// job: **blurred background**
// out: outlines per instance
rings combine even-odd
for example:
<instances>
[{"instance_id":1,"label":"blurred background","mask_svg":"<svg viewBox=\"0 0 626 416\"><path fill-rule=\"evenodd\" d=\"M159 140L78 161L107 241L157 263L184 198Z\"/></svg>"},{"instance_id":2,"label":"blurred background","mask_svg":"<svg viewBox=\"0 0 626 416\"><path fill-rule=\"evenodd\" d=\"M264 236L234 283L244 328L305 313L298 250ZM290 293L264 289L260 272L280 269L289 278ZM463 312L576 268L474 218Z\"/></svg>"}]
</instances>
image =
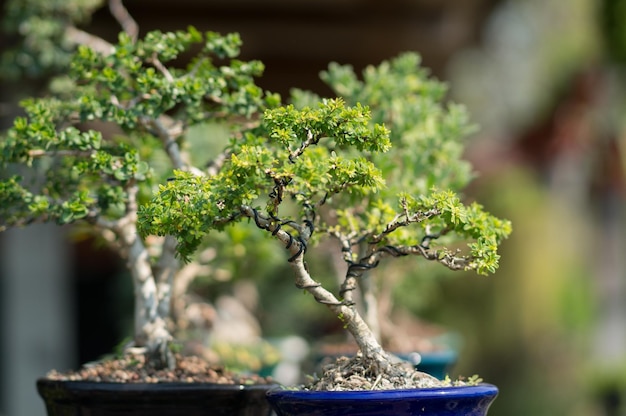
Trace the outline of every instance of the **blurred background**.
<instances>
[{"instance_id":1,"label":"blurred background","mask_svg":"<svg viewBox=\"0 0 626 416\"><path fill-rule=\"evenodd\" d=\"M481 201L491 213L513 220L514 235L503 245L501 267L495 276L489 277L424 269L392 288L393 300L418 317L459 335L459 358L452 375L477 373L501 389L489 415L554 415L591 416L626 415L626 291L625 119L626 0L338 0L177 0L129 0L124 2L144 33L150 29L174 30L193 25L199 29L240 33L243 40L242 60L259 59L267 66L260 85L287 98L291 87L310 89L324 96L331 93L317 76L332 61L353 65L358 71L404 51L417 51L434 76L450 84L449 99L466 105L480 130L468 139L467 154L478 175L465 196ZM132 310L132 289L121 260L88 239L76 239L70 229L44 225L0 234L0 413L7 416L44 415L34 388L35 379L51 368L72 368L109 352L127 336ZM295 332L308 342L334 329L334 318L292 289L287 270L273 268L254 281L259 295L257 316L264 335L275 338ZM0 84L0 128L7 128L18 111L17 100L42 93L46 74L35 71ZM120 28L104 6L80 27L113 42ZM197 285L198 292L209 297L231 292L232 284L210 279ZM291 317L274 308L277 297L292 295L298 311ZM244 264L224 266L230 276L250 277L254 270ZM0 36L0 48L15 44L16 35Z\"/></svg>"}]
</instances>

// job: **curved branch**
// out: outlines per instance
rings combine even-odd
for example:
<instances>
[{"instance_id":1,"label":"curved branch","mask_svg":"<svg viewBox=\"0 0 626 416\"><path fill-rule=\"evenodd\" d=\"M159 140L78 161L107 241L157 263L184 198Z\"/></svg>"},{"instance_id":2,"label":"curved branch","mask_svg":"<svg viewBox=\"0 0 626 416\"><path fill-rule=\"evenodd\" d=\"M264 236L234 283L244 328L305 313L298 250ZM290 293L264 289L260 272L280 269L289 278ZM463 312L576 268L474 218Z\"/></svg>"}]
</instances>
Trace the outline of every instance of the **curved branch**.
<instances>
[{"instance_id":1,"label":"curved branch","mask_svg":"<svg viewBox=\"0 0 626 416\"><path fill-rule=\"evenodd\" d=\"M418 223L441 214L440 210L436 209L432 209L425 212L418 212L411 214L407 211L402 214L396 216L391 222L387 224L384 230L379 234L372 236L370 243L375 244L380 242L388 235L392 233L399 228L407 226L413 223Z\"/></svg>"},{"instance_id":2,"label":"curved branch","mask_svg":"<svg viewBox=\"0 0 626 416\"><path fill-rule=\"evenodd\" d=\"M123 4L122 0L109 0L109 9L112 15L118 22L122 28L131 38L133 42L136 42L139 32L139 28L137 23L132 17L126 8Z\"/></svg>"},{"instance_id":3,"label":"curved branch","mask_svg":"<svg viewBox=\"0 0 626 416\"><path fill-rule=\"evenodd\" d=\"M65 31L65 36L67 40L76 45L84 45L105 56L111 55L115 49L112 44L101 38L79 29L73 26L68 26Z\"/></svg>"},{"instance_id":4,"label":"curved branch","mask_svg":"<svg viewBox=\"0 0 626 416\"><path fill-rule=\"evenodd\" d=\"M304 259L304 249L313 229L306 225L295 226L292 222L288 224L301 233L295 239L291 234L280 228L281 223L273 219L266 218L260 215L252 208L248 206L241 206L241 214L253 219L258 227L269 232L285 245L285 247L292 255L289 263L295 273L295 283L296 287L303 289L310 293L317 302L325 305L343 321L347 329L355 339L363 355L374 361L377 371L383 371L389 367L390 363L387 355L382 348L375 335L358 312L355 306L339 300L310 275Z\"/></svg>"},{"instance_id":5,"label":"curved branch","mask_svg":"<svg viewBox=\"0 0 626 416\"><path fill-rule=\"evenodd\" d=\"M222 167L230 157L232 152L229 148L223 152L217 155L214 159L207 162L205 170L208 176L214 176L218 174Z\"/></svg>"},{"instance_id":6,"label":"curved branch","mask_svg":"<svg viewBox=\"0 0 626 416\"><path fill-rule=\"evenodd\" d=\"M168 70L158 58L156 53L153 53L151 57L146 61L150 63L157 69L162 73L165 78L168 82L173 82L174 78L170 71Z\"/></svg>"},{"instance_id":7,"label":"curved branch","mask_svg":"<svg viewBox=\"0 0 626 416\"><path fill-rule=\"evenodd\" d=\"M369 256L370 260L373 259L379 260L388 256L397 257L411 255L419 255L430 261L436 261L452 270L466 270L470 268L472 259L471 257L460 256L455 256L451 251L431 250L426 246L419 244L420 245L406 246L393 246L389 245L379 248Z\"/></svg>"},{"instance_id":8,"label":"curved branch","mask_svg":"<svg viewBox=\"0 0 626 416\"><path fill-rule=\"evenodd\" d=\"M202 171L190 165L185 154L181 151L180 147L176 141L176 138L182 135L183 131L180 125L174 122L171 118L162 115L157 119L142 116L139 120L144 127L161 140L162 145L168 156L174 168L179 170L188 171L199 176L205 176ZM166 127L166 123L171 124Z\"/></svg>"},{"instance_id":9,"label":"curved branch","mask_svg":"<svg viewBox=\"0 0 626 416\"><path fill-rule=\"evenodd\" d=\"M318 137L314 137L311 131L307 129L307 139L301 144L299 148L294 151L290 152L289 159L290 163L295 163L295 159L299 157L306 149L308 147L319 142L320 138Z\"/></svg>"}]
</instances>

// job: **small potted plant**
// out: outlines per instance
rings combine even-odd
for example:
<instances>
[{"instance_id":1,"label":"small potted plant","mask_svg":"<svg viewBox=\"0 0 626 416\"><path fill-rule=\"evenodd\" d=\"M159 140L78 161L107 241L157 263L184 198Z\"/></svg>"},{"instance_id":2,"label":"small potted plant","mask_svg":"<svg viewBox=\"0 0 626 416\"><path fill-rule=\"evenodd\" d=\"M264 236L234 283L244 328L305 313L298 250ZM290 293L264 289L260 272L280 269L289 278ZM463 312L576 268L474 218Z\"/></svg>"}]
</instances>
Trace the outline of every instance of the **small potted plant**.
<instances>
[{"instance_id":1,"label":"small potted plant","mask_svg":"<svg viewBox=\"0 0 626 416\"><path fill-rule=\"evenodd\" d=\"M445 141L435 146L432 135L449 134L454 125L440 126L435 116L420 134L424 142L420 148L409 146L401 153L388 152L392 144L389 130L382 124L372 123L370 109L360 102L349 107L341 98L322 100L311 106L297 107L290 105L266 110L259 125L229 147L229 156L218 175L209 177L179 170L139 212L139 230L144 235L176 236L178 253L187 260L208 234L244 220L278 242L293 270L296 287L311 294L314 300L329 308L353 337L360 351L352 359L340 358L302 390L274 390L267 395L279 416L324 414L329 415L365 414L424 415L446 414L483 415L498 392L495 386L468 381L441 381L395 359L385 351L357 308L354 292L366 272L374 271L381 263L416 258L440 264L451 270L472 270L480 274L494 273L498 265L498 246L511 230L510 222L489 215L479 203L464 204L453 190L439 187L439 181L448 187L447 170L416 175L403 169L403 159L420 158L425 164L442 157ZM313 262L308 262L316 246L326 248L334 246L345 263L344 278L336 295L315 277L319 267ZM430 106L423 109L423 116L440 111L440 107ZM425 88L424 94L434 93Z\"/></svg>"},{"instance_id":2,"label":"small potted plant","mask_svg":"<svg viewBox=\"0 0 626 416\"><path fill-rule=\"evenodd\" d=\"M138 233L137 210L152 194L154 185L170 176L173 169L208 177L216 174L230 155L206 135L200 144L203 150L199 153L188 140L191 128L209 123L228 134L244 137L258 124L258 114L266 108L277 105L280 98L259 88L254 81L264 70L259 61L244 62L236 59L241 42L237 34L201 33L194 28L168 33L153 31L138 39L132 33L122 32L115 46L70 26L65 33L80 45L73 57L69 76L57 79L58 93L46 97L26 100L22 104L25 115L17 118L0 143L0 164L4 172L0 178L0 231L39 222L73 224L107 242L125 259L134 287L134 335L118 356L88 365L69 373L52 372L37 383L50 414L120 414L132 409L133 414L205 414L207 407L216 409L212 414L241 415L270 413L264 394L271 385L271 380L252 375L233 374L202 359L178 354L171 311L175 287L180 284L181 275L192 276L203 267L202 255L185 265L175 257L175 238L142 238ZM184 54L189 63L181 67L172 63ZM120 1L111 1L112 9L125 11Z\"/></svg>"},{"instance_id":3,"label":"small potted plant","mask_svg":"<svg viewBox=\"0 0 626 416\"><path fill-rule=\"evenodd\" d=\"M470 164L463 159L464 140L474 129L463 106L453 104L443 105L448 86L429 75L427 69L420 65L420 56L415 53L405 53L375 66L366 66L360 79L352 66L333 63L319 75L337 96L342 97L348 105L367 103L371 113L371 124L381 123L390 129L391 150L379 155L371 155L372 159L387 181L413 195L425 195L432 186L459 192L465 188L473 177ZM384 271L366 272L360 277L359 298L364 318L386 349L395 354L415 362L420 370L444 379L456 359L455 336L436 326L411 317L393 297L394 286L401 285L403 279L413 279L431 272L423 269L418 270L410 262L386 266L398 271L382 278ZM312 92L295 89L292 93L292 101L298 108L322 101L320 97ZM398 321L409 324L412 332L406 327L399 331L394 316L399 316ZM349 345L331 345L331 350L350 349ZM357 251L366 251L366 242L361 240L360 247L352 248ZM435 279L422 279L423 286ZM343 270L339 270L339 281L343 280ZM420 293L415 293L413 297L420 297Z\"/></svg>"}]
</instances>

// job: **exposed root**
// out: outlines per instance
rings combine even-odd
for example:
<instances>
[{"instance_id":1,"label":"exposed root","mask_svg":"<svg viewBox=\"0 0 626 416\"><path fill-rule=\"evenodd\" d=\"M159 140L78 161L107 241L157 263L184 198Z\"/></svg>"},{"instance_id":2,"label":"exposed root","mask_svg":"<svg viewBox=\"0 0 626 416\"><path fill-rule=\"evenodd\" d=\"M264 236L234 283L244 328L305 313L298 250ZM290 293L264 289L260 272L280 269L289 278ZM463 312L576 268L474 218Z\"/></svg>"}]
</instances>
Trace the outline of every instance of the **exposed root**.
<instances>
[{"instance_id":1,"label":"exposed root","mask_svg":"<svg viewBox=\"0 0 626 416\"><path fill-rule=\"evenodd\" d=\"M377 370L379 366L364 358L360 353L351 358L341 357L334 362L324 367L322 376L305 388L309 390L345 391L354 390L381 390L438 387L447 384L425 373L417 371L408 363L402 362L390 364L384 373Z\"/></svg>"}]
</instances>

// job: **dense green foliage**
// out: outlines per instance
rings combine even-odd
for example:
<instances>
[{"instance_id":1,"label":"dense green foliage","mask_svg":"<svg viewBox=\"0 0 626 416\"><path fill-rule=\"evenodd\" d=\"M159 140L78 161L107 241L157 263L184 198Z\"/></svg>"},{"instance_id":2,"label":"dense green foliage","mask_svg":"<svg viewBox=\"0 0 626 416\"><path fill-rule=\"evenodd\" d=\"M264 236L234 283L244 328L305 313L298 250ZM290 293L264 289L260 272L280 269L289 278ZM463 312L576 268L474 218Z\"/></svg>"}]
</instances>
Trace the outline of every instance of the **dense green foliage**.
<instances>
[{"instance_id":1,"label":"dense green foliage","mask_svg":"<svg viewBox=\"0 0 626 416\"><path fill-rule=\"evenodd\" d=\"M267 111L259 128L234 145L231 157L217 176L207 178L179 171L173 180L162 186L154 200L140 210L140 229L143 233L174 234L178 239L180 252L186 259L196 249L205 233L246 217L247 206L252 205L255 210L262 209L272 225L260 227L272 232L281 226L310 222L312 228L330 236L338 237L346 245L346 251L364 240L382 250L392 248L394 255L417 254L442 263L453 269L472 269L482 273L495 271L498 261L497 246L510 233L510 224L485 213L479 204L463 205L454 192L432 189L425 194L409 194L391 195L381 171L374 162L390 147L389 132L382 124L370 124L369 110L363 106L346 107L341 99L323 101L314 109L307 107L298 110L291 105ZM447 237L449 242L469 241L469 250L464 252L441 245L433 251L429 250L430 241ZM280 210L284 201L294 202L299 211ZM418 230L408 229L411 224L418 224Z\"/></svg>"},{"instance_id":2,"label":"dense green foliage","mask_svg":"<svg viewBox=\"0 0 626 416\"><path fill-rule=\"evenodd\" d=\"M35 178L14 176L0 183L0 228L40 220L54 220L65 223L90 216L116 218L123 214L129 200L128 191L132 186L150 180L155 167L159 168L158 177L170 174L172 168L162 168L165 155L174 146L185 148L185 132L193 124L210 121L228 121L236 117L248 118L269 104L275 105L280 99L272 95L265 96L253 79L264 71L261 62L243 62L236 59L241 42L237 34L224 36L214 33L202 34L192 27L186 31L164 34L157 31L148 33L144 39L134 42L124 33L110 55L99 54L87 47L80 47L71 62L72 87L59 97L26 100L23 104L26 116L17 118L0 146L2 167L10 167L19 164L35 168L44 174ZM192 49L200 49L186 68L165 68L165 64ZM189 169L185 162L175 158L171 161L178 169ZM214 60L230 59L230 65L218 65ZM99 129L89 129L89 122L106 123L98 125ZM101 130L108 132L105 138Z\"/></svg>"},{"instance_id":3,"label":"dense green foliage","mask_svg":"<svg viewBox=\"0 0 626 416\"><path fill-rule=\"evenodd\" d=\"M293 92L294 106L282 107L265 113L260 128L232 145L232 157L218 176L209 179L181 173L161 189L155 200L142 213L142 232L177 235L181 254L186 258L194 251L205 234L245 217L240 211L243 205L253 205L257 210L265 206L266 214L276 223L300 223L306 217L314 220L318 238L322 235L338 238L354 258L362 253L358 246L366 242L381 247L393 246L399 255L416 254L441 262L454 269L473 269L481 273L494 272L498 263L497 246L510 233L510 224L485 213L479 204L463 205L455 193L465 187L471 178L469 164L461 159L465 136L472 130L463 106L442 104L446 90L445 85L433 79L419 65L419 56L409 53L364 71L363 80L359 80L350 67L333 64L321 76L343 100L328 100L298 89ZM283 200L296 203L300 210L277 211ZM468 242L468 251L458 251L458 241ZM433 240L440 242L433 251L426 251Z\"/></svg>"},{"instance_id":4,"label":"dense green foliage","mask_svg":"<svg viewBox=\"0 0 626 416\"><path fill-rule=\"evenodd\" d=\"M461 191L472 178L470 164L462 158L466 138L474 129L463 106L456 104L445 104L446 85L429 76L427 70L420 66L420 56L414 53L405 53L393 59L365 69L360 80L351 66L331 63L327 71L321 72L321 77L335 93L350 105L365 104L371 109L371 124L380 123L390 129L390 138L393 145L390 153L373 157L374 163L383 171L389 191L393 193L408 189L415 194L425 194L433 187ZM292 93L295 106L303 106L318 102L321 98L314 94L296 89Z\"/></svg>"},{"instance_id":5,"label":"dense green foliage","mask_svg":"<svg viewBox=\"0 0 626 416\"><path fill-rule=\"evenodd\" d=\"M363 157L346 158L337 155L330 147L350 145L357 146L364 151L384 149L388 146L387 130L380 125L371 132L367 127L367 110L361 107L346 108L341 100L330 100L316 109L297 110L290 106L266 111L260 128L246 135L243 141L234 143L232 156L217 176L207 178L179 171L174 179L161 188L156 200L140 214L141 228L146 232L173 233L179 236L181 254L187 256L196 249L202 237L211 229L220 228L225 224L240 217L239 212L242 205L255 204L259 198L270 198L266 201L267 213L276 217L284 195L293 196L305 210L345 190L362 195L375 191L383 185L379 170ZM329 147L315 146L321 140L333 142Z\"/></svg>"}]
</instances>

